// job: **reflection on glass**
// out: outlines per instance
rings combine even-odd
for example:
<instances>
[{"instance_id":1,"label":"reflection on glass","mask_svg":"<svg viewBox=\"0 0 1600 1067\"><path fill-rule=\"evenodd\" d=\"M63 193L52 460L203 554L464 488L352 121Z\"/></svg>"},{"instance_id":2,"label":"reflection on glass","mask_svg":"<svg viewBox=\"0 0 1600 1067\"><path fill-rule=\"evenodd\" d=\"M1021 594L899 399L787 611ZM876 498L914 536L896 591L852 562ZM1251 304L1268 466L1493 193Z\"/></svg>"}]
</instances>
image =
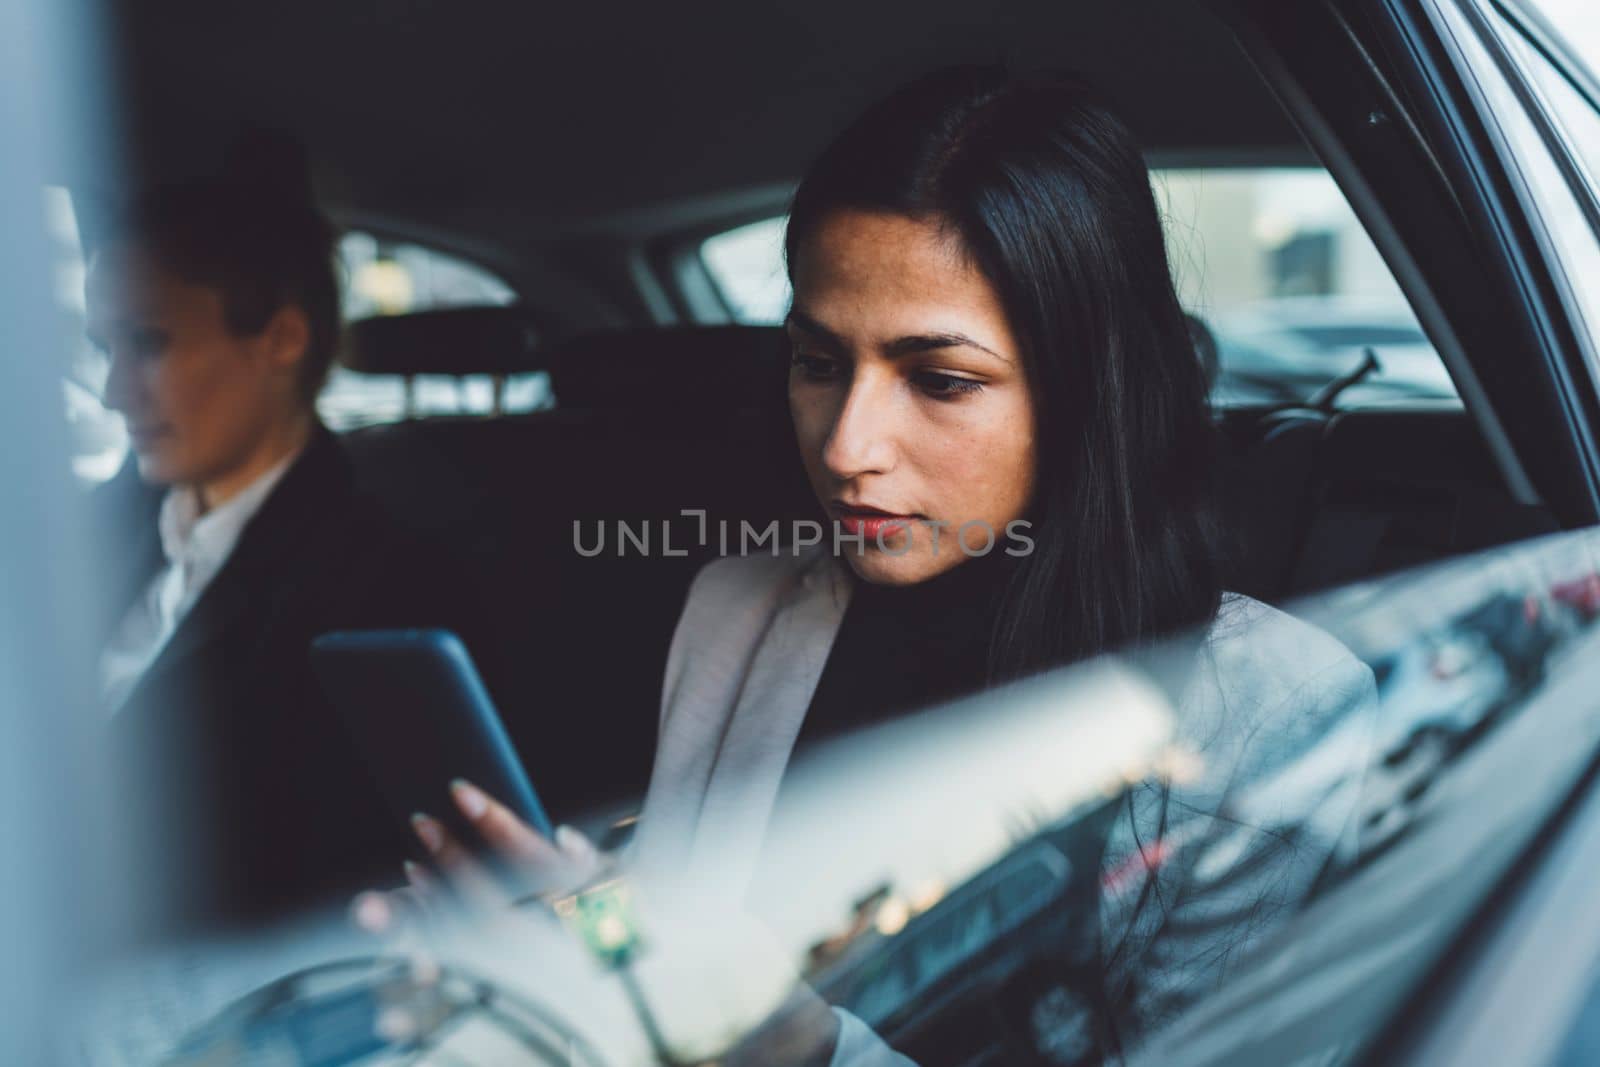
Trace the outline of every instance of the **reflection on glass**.
<instances>
[{"instance_id":1,"label":"reflection on glass","mask_svg":"<svg viewBox=\"0 0 1600 1067\"><path fill-rule=\"evenodd\" d=\"M433 943L444 975L421 983L370 967L345 984L279 979L190 1032L190 1040L294 1033L349 1049L379 1033L395 1060L436 1038L442 1057L413 1062L547 1062L505 1043L498 1060L476 1061L462 1043L468 1018L492 1039L507 1040L488 1007L512 1004L594 1048L595 1062L634 1064L711 1061L751 1034L798 980L926 1067L975 1061L1093 1064L1114 1038L1133 1064L1348 1063L1410 998L1600 748L1600 531L1529 543L1346 590L1300 606L1297 612L1371 668L1370 699L1211 707L1171 699L1206 661L1185 641L1083 665L825 743L797 763L794 798L775 816L755 882L719 868L697 872L687 893L635 882L639 948L629 974L658 1020L664 1054L654 1051L616 973L553 915L511 913ZM283 953L287 935L276 932L255 949L221 946L217 956ZM1127 833L1131 811L1159 812L1142 834ZM323 954L348 955L348 942L330 938ZM141 981L134 1002L149 1007L153 985ZM323 1063L302 1050L283 1063ZM385 1010L408 997L403 1020Z\"/></svg>"},{"instance_id":2,"label":"reflection on glass","mask_svg":"<svg viewBox=\"0 0 1600 1067\"><path fill-rule=\"evenodd\" d=\"M234 1003L212 1022L187 1036L165 1061L168 1067L198 1067L220 1063L299 1065L477 1063L572 1065L576 1067L600 1067L607 1061L579 1035L540 1009L476 977L447 970L421 977L403 961L372 960L341 963L303 970Z\"/></svg>"}]
</instances>

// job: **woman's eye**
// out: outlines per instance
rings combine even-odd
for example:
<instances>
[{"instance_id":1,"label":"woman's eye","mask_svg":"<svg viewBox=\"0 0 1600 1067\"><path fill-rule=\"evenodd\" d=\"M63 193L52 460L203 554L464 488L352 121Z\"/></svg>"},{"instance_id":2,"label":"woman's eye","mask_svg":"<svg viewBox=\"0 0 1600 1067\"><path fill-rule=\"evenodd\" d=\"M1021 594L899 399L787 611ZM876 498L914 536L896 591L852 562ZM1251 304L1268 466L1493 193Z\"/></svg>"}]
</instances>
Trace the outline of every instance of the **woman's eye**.
<instances>
[{"instance_id":1,"label":"woman's eye","mask_svg":"<svg viewBox=\"0 0 1600 1067\"><path fill-rule=\"evenodd\" d=\"M953 398L977 392L983 388L983 383L973 379L931 371L923 371L914 375L914 381L923 392L936 398Z\"/></svg>"},{"instance_id":2,"label":"woman's eye","mask_svg":"<svg viewBox=\"0 0 1600 1067\"><path fill-rule=\"evenodd\" d=\"M153 356L161 354L167 346L169 339L165 331L153 329L142 329L133 331L129 335L130 346L135 355L146 356Z\"/></svg>"},{"instance_id":3,"label":"woman's eye","mask_svg":"<svg viewBox=\"0 0 1600 1067\"><path fill-rule=\"evenodd\" d=\"M798 369L806 379L817 381L827 381L838 377L840 370L837 360L797 350L791 356L792 366Z\"/></svg>"}]
</instances>

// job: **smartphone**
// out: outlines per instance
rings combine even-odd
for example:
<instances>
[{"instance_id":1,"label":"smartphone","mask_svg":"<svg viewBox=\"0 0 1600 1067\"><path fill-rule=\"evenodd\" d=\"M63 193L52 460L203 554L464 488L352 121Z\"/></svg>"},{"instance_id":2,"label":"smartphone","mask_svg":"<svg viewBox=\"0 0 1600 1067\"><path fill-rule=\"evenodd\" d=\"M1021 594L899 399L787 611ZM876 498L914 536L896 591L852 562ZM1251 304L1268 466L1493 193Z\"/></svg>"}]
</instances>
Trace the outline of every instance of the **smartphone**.
<instances>
[{"instance_id":1,"label":"smartphone","mask_svg":"<svg viewBox=\"0 0 1600 1067\"><path fill-rule=\"evenodd\" d=\"M542 835L553 838L552 826L464 644L448 629L337 631L314 639L311 649L312 667L322 689L342 717L368 761L398 819L420 811L442 821L463 842L477 848L481 841L449 796L449 782L462 777L489 793Z\"/></svg>"}]
</instances>

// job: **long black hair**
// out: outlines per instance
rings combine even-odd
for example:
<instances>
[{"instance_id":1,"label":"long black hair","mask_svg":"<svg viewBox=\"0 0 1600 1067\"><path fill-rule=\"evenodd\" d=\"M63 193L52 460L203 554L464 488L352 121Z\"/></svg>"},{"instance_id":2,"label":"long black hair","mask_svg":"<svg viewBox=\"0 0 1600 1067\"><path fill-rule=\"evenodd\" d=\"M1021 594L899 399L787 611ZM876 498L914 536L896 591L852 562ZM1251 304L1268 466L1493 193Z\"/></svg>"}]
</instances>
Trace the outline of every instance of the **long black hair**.
<instances>
[{"instance_id":1,"label":"long black hair","mask_svg":"<svg viewBox=\"0 0 1600 1067\"><path fill-rule=\"evenodd\" d=\"M793 200L785 242L791 276L810 236L830 213L849 209L887 212L944 224L996 289L1021 348L1037 421L1037 477L1030 514L1035 549L1012 570L998 613L989 656L991 680L1015 677L1212 619L1221 597L1213 508L1214 433L1207 410L1205 376L1171 279L1162 228L1145 161L1134 138L1084 81L1070 76L1013 78L997 67L958 67L927 75L872 107L829 146L805 176Z\"/></svg>"}]
</instances>

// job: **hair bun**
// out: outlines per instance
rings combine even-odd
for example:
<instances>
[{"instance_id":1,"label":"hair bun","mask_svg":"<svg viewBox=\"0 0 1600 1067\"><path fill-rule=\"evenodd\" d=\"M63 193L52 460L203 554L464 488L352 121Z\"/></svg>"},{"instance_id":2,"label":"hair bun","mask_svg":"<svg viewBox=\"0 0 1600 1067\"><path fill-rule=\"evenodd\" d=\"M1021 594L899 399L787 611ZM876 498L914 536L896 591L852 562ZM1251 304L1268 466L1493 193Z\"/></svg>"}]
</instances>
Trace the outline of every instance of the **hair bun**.
<instances>
[{"instance_id":1,"label":"hair bun","mask_svg":"<svg viewBox=\"0 0 1600 1067\"><path fill-rule=\"evenodd\" d=\"M303 206L309 209L315 204L308 155L298 140L285 132L259 127L249 127L236 135L225 150L221 177L226 184L254 197L261 197L289 206Z\"/></svg>"}]
</instances>

